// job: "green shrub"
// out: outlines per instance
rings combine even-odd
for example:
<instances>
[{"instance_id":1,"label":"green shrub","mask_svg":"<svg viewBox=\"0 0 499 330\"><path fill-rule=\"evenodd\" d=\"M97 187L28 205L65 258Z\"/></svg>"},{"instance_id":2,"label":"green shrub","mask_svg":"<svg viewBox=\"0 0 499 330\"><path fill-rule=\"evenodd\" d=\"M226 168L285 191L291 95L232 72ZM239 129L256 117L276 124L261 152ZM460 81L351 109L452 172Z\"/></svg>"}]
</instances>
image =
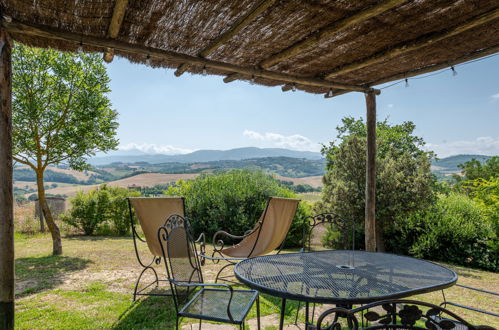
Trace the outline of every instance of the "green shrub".
<instances>
[{"instance_id":1,"label":"green shrub","mask_svg":"<svg viewBox=\"0 0 499 330\"><path fill-rule=\"evenodd\" d=\"M168 189L164 194L171 195L186 196L186 213L192 220L192 225L195 235L205 232L209 241L216 231L223 230L238 235L242 234L253 227L263 211L268 197L273 196L296 198L295 194L281 186L278 181L269 175L259 171L239 170L233 170L215 175L203 175L191 181L179 181L177 185ZM302 238L302 226L304 219L310 212L309 206L301 202L286 241L286 246L298 246Z\"/></svg>"},{"instance_id":2,"label":"green shrub","mask_svg":"<svg viewBox=\"0 0 499 330\"><path fill-rule=\"evenodd\" d=\"M98 226L106 220L105 213L104 211L109 207L109 197L107 191L92 190L87 193L82 191L78 191L77 195L70 200L71 208L68 213L61 216L61 220L81 230L87 235L92 235Z\"/></svg>"},{"instance_id":3,"label":"green shrub","mask_svg":"<svg viewBox=\"0 0 499 330\"><path fill-rule=\"evenodd\" d=\"M61 220L81 230L87 235L93 235L97 230L100 234L115 235L124 235L129 234L129 217L126 196L139 196L140 193L117 187L109 187L104 185L96 189L92 190L86 193L79 191L76 196L70 199L71 207L69 211L61 217Z\"/></svg>"},{"instance_id":4,"label":"green shrub","mask_svg":"<svg viewBox=\"0 0 499 330\"><path fill-rule=\"evenodd\" d=\"M408 253L416 257L453 263L467 266L476 267L497 271L499 253L496 242L497 238L491 222L486 216L479 204L464 194L451 193L447 195L440 195L435 205L427 210L416 213L409 217L406 222L400 224L392 233L394 239L390 241L391 249L399 253Z\"/></svg>"}]
</instances>

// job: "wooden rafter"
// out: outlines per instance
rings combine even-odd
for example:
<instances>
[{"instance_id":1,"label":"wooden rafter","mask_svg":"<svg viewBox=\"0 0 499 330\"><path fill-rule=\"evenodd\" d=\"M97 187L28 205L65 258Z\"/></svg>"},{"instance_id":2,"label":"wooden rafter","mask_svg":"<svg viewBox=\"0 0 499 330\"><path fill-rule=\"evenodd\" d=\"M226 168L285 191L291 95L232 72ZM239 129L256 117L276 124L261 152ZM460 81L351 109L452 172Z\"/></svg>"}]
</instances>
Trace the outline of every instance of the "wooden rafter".
<instances>
[{"instance_id":1,"label":"wooden rafter","mask_svg":"<svg viewBox=\"0 0 499 330\"><path fill-rule=\"evenodd\" d=\"M109 25L107 35L108 38L115 38L118 36L124 17L127 5L128 5L128 0L116 0L110 24ZM112 48L108 48L105 53L103 58L108 63L112 61L114 57L114 51Z\"/></svg>"},{"instance_id":2,"label":"wooden rafter","mask_svg":"<svg viewBox=\"0 0 499 330\"><path fill-rule=\"evenodd\" d=\"M241 79L245 76L237 73L232 73L228 75L223 79L224 83L229 83L239 79Z\"/></svg>"},{"instance_id":3,"label":"wooden rafter","mask_svg":"<svg viewBox=\"0 0 499 330\"><path fill-rule=\"evenodd\" d=\"M205 58L221 46L228 41L235 35L248 25L257 17L264 11L276 2L278 0L259 0L246 14L241 17L227 30L215 39L207 46L203 50L199 52L198 56ZM183 74L188 68L188 64L181 64L174 73L177 77Z\"/></svg>"},{"instance_id":4,"label":"wooden rafter","mask_svg":"<svg viewBox=\"0 0 499 330\"><path fill-rule=\"evenodd\" d=\"M326 79L360 69L365 67L403 54L412 51L431 45L437 42L464 32L478 26L492 21L499 18L499 8L498 8L472 18L467 21L452 28L427 35L385 50L383 50L373 55L363 59L343 65L330 71L325 75Z\"/></svg>"},{"instance_id":5,"label":"wooden rafter","mask_svg":"<svg viewBox=\"0 0 499 330\"><path fill-rule=\"evenodd\" d=\"M288 83L281 87L282 91L285 92L293 89L293 87L296 88L294 84L292 83Z\"/></svg>"},{"instance_id":6,"label":"wooden rafter","mask_svg":"<svg viewBox=\"0 0 499 330\"><path fill-rule=\"evenodd\" d=\"M268 68L277 63L297 55L316 46L333 35L355 25L365 21L395 7L405 2L407 0L386 0L367 9L357 12L350 16L335 22L324 27L292 45L286 49L262 61L259 65L263 68Z\"/></svg>"},{"instance_id":7,"label":"wooden rafter","mask_svg":"<svg viewBox=\"0 0 499 330\"><path fill-rule=\"evenodd\" d=\"M201 66L230 73L238 73L245 76L253 76L256 78L263 78L280 81L284 84L288 82L310 86L340 89L363 92L373 90L367 87L339 83L318 78L292 75L251 67L234 65L232 64L179 53L125 42L119 40L79 34L63 31L46 26L25 24L12 19L10 22L3 20L1 25L9 32L44 38L74 42L76 44L81 43L95 47L102 48L112 48L118 51L150 57Z\"/></svg>"}]
</instances>

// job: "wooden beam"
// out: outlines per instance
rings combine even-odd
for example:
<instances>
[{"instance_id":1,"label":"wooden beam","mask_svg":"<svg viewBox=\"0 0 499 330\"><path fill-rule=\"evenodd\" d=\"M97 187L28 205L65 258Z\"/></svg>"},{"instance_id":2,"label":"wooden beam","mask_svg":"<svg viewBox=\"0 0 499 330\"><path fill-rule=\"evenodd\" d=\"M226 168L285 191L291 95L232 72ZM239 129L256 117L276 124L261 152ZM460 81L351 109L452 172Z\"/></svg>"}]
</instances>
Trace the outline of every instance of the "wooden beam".
<instances>
[{"instance_id":1,"label":"wooden beam","mask_svg":"<svg viewBox=\"0 0 499 330\"><path fill-rule=\"evenodd\" d=\"M114 57L114 49L110 48L107 48L106 51L103 56L103 60L108 63L111 63L113 61Z\"/></svg>"},{"instance_id":2,"label":"wooden beam","mask_svg":"<svg viewBox=\"0 0 499 330\"><path fill-rule=\"evenodd\" d=\"M286 49L264 60L260 64L261 67L266 69L277 63L297 55L316 46L322 42L328 39L332 36L352 26L363 22L369 19L395 7L405 2L407 0L386 0L369 8L359 11L352 15L330 24L309 35L305 38L295 43Z\"/></svg>"},{"instance_id":3,"label":"wooden beam","mask_svg":"<svg viewBox=\"0 0 499 330\"><path fill-rule=\"evenodd\" d=\"M185 64L181 64L176 70L174 73L175 76L178 77L179 77L188 70L189 66L190 65Z\"/></svg>"},{"instance_id":4,"label":"wooden beam","mask_svg":"<svg viewBox=\"0 0 499 330\"><path fill-rule=\"evenodd\" d=\"M205 58L214 51L229 40L235 35L248 25L258 16L264 11L276 2L276 0L259 0L248 12L237 20L230 28L220 35L201 51L199 52L198 56ZM177 69L174 74L178 77L188 70L189 65L184 63L180 65Z\"/></svg>"},{"instance_id":5,"label":"wooden beam","mask_svg":"<svg viewBox=\"0 0 499 330\"><path fill-rule=\"evenodd\" d=\"M233 73L228 75L223 79L224 83L229 83L242 78L245 76L237 73Z\"/></svg>"},{"instance_id":6,"label":"wooden beam","mask_svg":"<svg viewBox=\"0 0 499 330\"><path fill-rule=\"evenodd\" d=\"M0 29L0 179L0 240L1 244L0 251L0 329L14 329L14 245L13 206L13 174L12 151L12 120L11 97L11 80L12 76L11 59L11 44L8 34L4 29Z\"/></svg>"},{"instance_id":7,"label":"wooden beam","mask_svg":"<svg viewBox=\"0 0 499 330\"><path fill-rule=\"evenodd\" d=\"M499 18L499 8L498 8L472 18L463 23L446 30L441 31L420 37L408 42L400 44L394 47L380 51L369 57L353 62L346 64L332 70L325 75L326 79L360 69L397 56L431 45L437 42L454 36L476 27L492 21Z\"/></svg>"},{"instance_id":8,"label":"wooden beam","mask_svg":"<svg viewBox=\"0 0 499 330\"><path fill-rule=\"evenodd\" d=\"M374 81L368 84L370 86L374 86L401 79L408 78L419 75L432 72L443 69L480 58L499 52L499 45L495 46L471 53L454 60L436 64L429 66L416 70L411 71L397 74Z\"/></svg>"},{"instance_id":9,"label":"wooden beam","mask_svg":"<svg viewBox=\"0 0 499 330\"><path fill-rule=\"evenodd\" d=\"M286 92L293 89L294 86L296 88L294 84L293 83L289 83L287 84L286 84L283 86L281 88L283 92Z\"/></svg>"},{"instance_id":10,"label":"wooden beam","mask_svg":"<svg viewBox=\"0 0 499 330\"><path fill-rule=\"evenodd\" d=\"M30 25L18 22L12 19L12 22L2 21L2 26L9 32L32 36L73 42L76 44L81 43L95 47L104 48L110 47L123 52L144 56L148 55L155 58L175 62L187 63L193 65L199 65L229 73L237 73L248 76L252 76L285 82L292 82L309 86L332 88L364 92L370 91L372 89L355 85L345 84L313 77L308 77L286 74L253 67L245 67L198 57L150 47L129 43L114 39L84 35L58 30L51 27L36 25Z\"/></svg>"},{"instance_id":11,"label":"wooden beam","mask_svg":"<svg viewBox=\"0 0 499 330\"><path fill-rule=\"evenodd\" d=\"M109 26L107 36L110 38L116 38L118 35L125 15L127 4L128 6L128 0L116 0L110 25Z\"/></svg>"},{"instance_id":12,"label":"wooden beam","mask_svg":"<svg viewBox=\"0 0 499 330\"><path fill-rule=\"evenodd\" d=\"M368 92L366 95L367 121L367 146L366 169L365 212L365 241L366 251L376 251L376 221L375 217L376 187L376 166L375 162L376 158L376 96L374 92Z\"/></svg>"},{"instance_id":13,"label":"wooden beam","mask_svg":"<svg viewBox=\"0 0 499 330\"><path fill-rule=\"evenodd\" d=\"M110 24L109 25L107 35L108 38L116 38L118 35L122 24L128 3L128 0L116 0ZM111 49L107 49L104 55L104 60L109 63L113 61L114 55L114 51Z\"/></svg>"}]
</instances>

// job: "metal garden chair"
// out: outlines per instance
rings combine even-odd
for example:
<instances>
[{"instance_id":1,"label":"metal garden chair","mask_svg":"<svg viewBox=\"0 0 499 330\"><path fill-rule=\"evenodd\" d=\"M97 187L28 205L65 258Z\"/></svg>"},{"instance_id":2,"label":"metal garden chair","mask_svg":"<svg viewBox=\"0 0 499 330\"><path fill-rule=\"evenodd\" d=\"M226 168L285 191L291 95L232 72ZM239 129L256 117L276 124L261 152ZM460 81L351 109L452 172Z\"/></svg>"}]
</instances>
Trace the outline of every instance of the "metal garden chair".
<instances>
[{"instance_id":1,"label":"metal garden chair","mask_svg":"<svg viewBox=\"0 0 499 330\"><path fill-rule=\"evenodd\" d=\"M185 215L184 197L127 197L130 217L130 222L136 257L142 269L134 287L133 298L134 302L138 296L170 296L172 293L163 293L147 291L151 286L159 287L159 283L167 280L160 280L154 266L161 263L162 254L161 247L157 239L157 234L158 228L164 224L165 219L172 214ZM141 242L147 244L150 253L149 260L144 262L139 251L138 246ZM139 289L140 282L146 271L150 271L154 275L154 279L151 283L145 284ZM144 237L142 237L138 234L134 218L134 212L139 221Z\"/></svg>"},{"instance_id":2,"label":"metal garden chair","mask_svg":"<svg viewBox=\"0 0 499 330\"><path fill-rule=\"evenodd\" d=\"M270 197L265 209L260 218L252 229L240 236L234 235L222 230L215 233L213 239L214 250L211 256L204 255L205 247L203 242L201 248L202 253L201 257L204 264L204 259L209 259L215 262L224 261L229 262L221 268L216 276L215 283L220 279L226 279L220 276L225 268L235 265L239 261L249 258L267 254L277 249L279 253L283 246L284 241L291 226L300 200L296 199L276 197ZM238 244L227 246L223 239L224 237L241 241Z\"/></svg>"},{"instance_id":3,"label":"metal garden chair","mask_svg":"<svg viewBox=\"0 0 499 330\"><path fill-rule=\"evenodd\" d=\"M496 328L485 325L473 325L454 313L440 306L429 303L413 300L392 299L372 303L353 309L338 307L330 309L321 314L318 319L316 329L321 330L352 329L393 329L422 330L426 329L435 330L443 329L470 330L487 330Z\"/></svg>"},{"instance_id":4,"label":"metal garden chair","mask_svg":"<svg viewBox=\"0 0 499 330\"><path fill-rule=\"evenodd\" d=\"M176 310L176 328L178 329L180 317L200 319L200 329L202 320L206 320L234 324L244 330L244 321L250 309L256 300L258 329L260 329L260 312L258 291L235 289L228 284L204 283L195 243L192 239L188 220L179 215L171 215L158 230L157 239L160 245L166 268Z\"/></svg>"},{"instance_id":5,"label":"metal garden chair","mask_svg":"<svg viewBox=\"0 0 499 330\"><path fill-rule=\"evenodd\" d=\"M451 301L447 301L445 297L444 291L442 291L443 296L444 298L444 302L443 302L439 305L447 309L447 305L469 310L471 311L489 315L494 317L499 318L499 314L489 311L469 306L456 303ZM455 286L458 287L462 288L466 290L469 290L478 292L488 294L488 295L499 296L499 293L481 289L456 283Z\"/></svg>"}]
</instances>

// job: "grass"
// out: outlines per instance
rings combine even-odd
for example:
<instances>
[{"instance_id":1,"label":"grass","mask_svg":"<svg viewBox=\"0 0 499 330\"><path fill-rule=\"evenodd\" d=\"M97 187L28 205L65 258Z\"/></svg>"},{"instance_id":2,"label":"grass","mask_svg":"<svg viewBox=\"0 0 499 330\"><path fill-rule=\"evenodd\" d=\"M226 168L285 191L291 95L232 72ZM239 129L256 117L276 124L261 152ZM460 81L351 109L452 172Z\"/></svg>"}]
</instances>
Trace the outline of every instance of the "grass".
<instances>
[{"instance_id":1,"label":"grass","mask_svg":"<svg viewBox=\"0 0 499 330\"><path fill-rule=\"evenodd\" d=\"M99 328L120 329L173 328L175 321L174 305L170 297L149 297L132 302L131 295L135 280L140 270L136 262L131 238L91 237L76 236L63 238L64 256L50 256L51 240L49 234L26 235L16 234L16 327L20 329L95 329ZM459 283L495 291L499 285L499 274L466 268L449 266L459 273ZM498 303L495 298L455 287L446 290L447 299L456 302L498 312ZM265 329L275 329L281 303L280 299L262 294L261 305ZM457 309L450 308L474 323L499 326L498 322L493 318ZM206 282L212 280L220 266L210 264L203 268ZM291 302L287 305L285 322L289 324L294 322L296 303ZM441 293L429 293L416 298L435 303L442 302ZM248 317L251 326L256 313L253 308ZM147 247L141 246L141 253L147 254ZM184 326L195 320L187 319L183 321ZM162 266L157 268L165 277Z\"/></svg>"},{"instance_id":2,"label":"grass","mask_svg":"<svg viewBox=\"0 0 499 330\"><path fill-rule=\"evenodd\" d=\"M321 193L319 192L310 192L308 193L302 193L298 194L299 198L305 201L312 203L314 203L320 200L321 198Z\"/></svg>"}]
</instances>

